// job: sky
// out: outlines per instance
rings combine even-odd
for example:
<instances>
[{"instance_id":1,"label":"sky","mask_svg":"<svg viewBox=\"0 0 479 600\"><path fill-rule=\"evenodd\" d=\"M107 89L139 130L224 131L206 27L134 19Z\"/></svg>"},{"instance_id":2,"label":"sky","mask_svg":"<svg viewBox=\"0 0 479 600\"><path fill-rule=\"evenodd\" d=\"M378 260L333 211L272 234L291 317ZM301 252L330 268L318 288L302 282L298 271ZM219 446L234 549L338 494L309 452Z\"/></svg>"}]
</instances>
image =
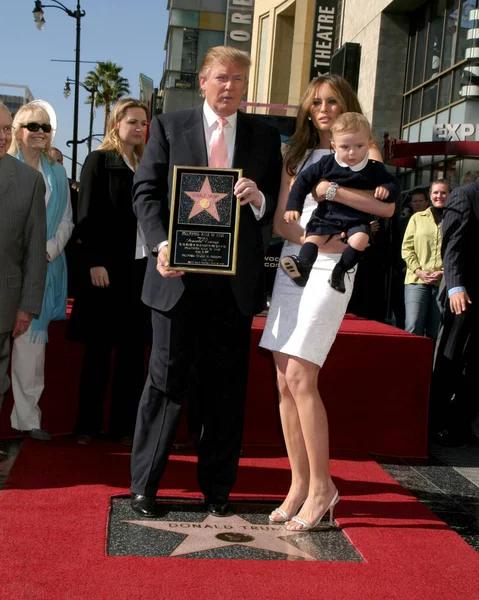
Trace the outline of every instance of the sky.
<instances>
[{"instance_id":1,"label":"sky","mask_svg":"<svg viewBox=\"0 0 479 600\"><path fill-rule=\"evenodd\" d=\"M44 8L44 15L46 24L41 32L36 28L33 19L34 0L0 0L0 22L3 26L0 41L0 83L27 85L36 99L44 99L52 105L57 115L58 127L54 143L65 155L64 165L70 176L71 162L66 157L71 155L72 147L67 147L65 143L73 138L73 88L69 99L64 99L63 90L67 76L74 80L75 70L75 54L76 20L58 8ZM81 8L87 13L81 20L81 61L112 61L123 67L122 75L130 81L130 96L139 98L139 74L143 73L152 79L157 88L162 77L165 57L164 49L168 18L167 0L80 0ZM84 104L89 94L80 87L79 118L79 140L89 135L90 104ZM103 109L95 109L94 133L103 133ZM88 71L95 68L95 64L82 63L79 77L83 81ZM83 163L87 153L86 143L78 146L78 162ZM62 0L62 4L72 11L76 10L77 0ZM0 86L0 93L19 93L14 90ZM55 4L53 0L42 0L44 5ZM69 62L55 62L51 59L73 61ZM93 149L100 142L93 141Z\"/></svg>"}]
</instances>

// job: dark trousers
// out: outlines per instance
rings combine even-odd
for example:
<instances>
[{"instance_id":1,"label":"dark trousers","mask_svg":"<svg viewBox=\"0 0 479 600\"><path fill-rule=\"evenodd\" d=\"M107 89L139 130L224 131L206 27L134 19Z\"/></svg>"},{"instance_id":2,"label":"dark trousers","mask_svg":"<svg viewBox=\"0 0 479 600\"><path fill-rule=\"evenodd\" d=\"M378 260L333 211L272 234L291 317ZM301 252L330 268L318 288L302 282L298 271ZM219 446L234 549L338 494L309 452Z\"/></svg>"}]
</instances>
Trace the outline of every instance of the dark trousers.
<instances>
[{"instance_id":1,"label":"dark trousers","mask_svg":"<svg viewBox=\"0 0 479 600\"><path fill-rule=\"evenodd\" d=\"M479 404L477 397L477 391L479 384L479 375L477 367L477 352L479 348L478 309L471 305L460 315L456 315L450 311L449 306L445 308L443 319L443 328L439 338L431 384L430 420L430 429L432 433L446 429L456 435L466 435L471 431L471 427L478 414Z\"/></svg>"},{"instance_id":2,"label":"dark trousers","mask_svg":"<svg viewBox=\"0 0 479 600\"><path fill-rule=\"evenodd\" d=\"M133 436L138 406L145 380L145 357L150 309L141 302L140 296L145 267L145 261L135 261L129 289L121 292L121 297L112 297L111 301L118 304L112 328L116 329L102 336L101 319L98 319L98 338L91 334L86 342L79 388L79 401L76 426L74 430L76 435L97 435L103 430L103 406L111 376L111 402L109 414L108 432L111 437ZM97 310L108 310L108 306L103 305Z\"/></svg>"},{"instance_id":3,"label":"dark trousers","mask_svg":"<svg viewBox=\"0 0 479 600\"><path fill-rule=\"evenodd\" d=\"M241 447L249 356L250 335L252 318L244 316L238 308L226 276L186 275L185 289L180 299L173 309L167 312L152 310L153 339L148 378L141 398L135 431L131 465L132 477L131 492L151 496L156 494L170 454L184 401L188 391L188 378L192 360L198 373L199 411L202 429L198 452L198 475L199 487L205 496L228 496L235 482Z\"/></svg>"},{"instance_id":4,"label":"dark trousers","mask_svg":"<svg viewBox=\"0 0 479 600\"><path fill-rule=\"evenodd\" d=\"M130 336L115 347L114 356L108 431L109 435L116 438L133 435L138 406L145 380L145 346L143 338L134 340ZM107 342L99 341L98 343L86 343L79 389L79 401L75 435L98 435L103 427L103 406L110 378L112 364L113 346Z\"/></svg>"}]
</instances>

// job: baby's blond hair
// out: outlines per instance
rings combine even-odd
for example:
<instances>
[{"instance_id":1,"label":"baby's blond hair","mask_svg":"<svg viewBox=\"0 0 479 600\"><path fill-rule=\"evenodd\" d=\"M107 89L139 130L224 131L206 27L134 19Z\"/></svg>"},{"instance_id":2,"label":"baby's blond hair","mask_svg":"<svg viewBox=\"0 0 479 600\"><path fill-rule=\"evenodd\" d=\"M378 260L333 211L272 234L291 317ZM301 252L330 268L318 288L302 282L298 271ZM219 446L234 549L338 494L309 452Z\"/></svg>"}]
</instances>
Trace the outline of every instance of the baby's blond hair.
<instances>
[{"instance_id":1,"label":"baby's blond hair","mask_svg":"<svg viewBox=\"0 0 479 600\"><path fill-rule=\"evenodd\" d=\"M346 112L340 115L339 115L331 128L331 133L334 139L335 134L355 133L363 131L367 134L369 139L372 139L372 134L370 125L367 119L362 114L355 112Z\"/></svg>"}]
</instances>

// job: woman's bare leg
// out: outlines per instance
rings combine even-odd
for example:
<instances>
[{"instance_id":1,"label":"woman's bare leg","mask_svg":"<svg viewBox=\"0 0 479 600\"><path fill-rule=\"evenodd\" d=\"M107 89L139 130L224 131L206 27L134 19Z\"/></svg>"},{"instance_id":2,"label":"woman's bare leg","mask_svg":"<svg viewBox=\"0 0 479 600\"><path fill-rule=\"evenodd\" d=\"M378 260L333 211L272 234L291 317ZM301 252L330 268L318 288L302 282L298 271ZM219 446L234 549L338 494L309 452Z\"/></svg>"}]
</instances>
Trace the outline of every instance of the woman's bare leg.
<instances>
[{"instance_id":1,"label":"woman's bare leg","mask_svg":"<svg viewBox=\"0 0 479 600\"><path fill-rule=\"evenodd\" d=\"M291 484L290 489L284 501L279 508L290 517L295 515L300 505L305 499L308 493L309 485L309 464L296 404L286 384L285 376L290 356L277 352L273 352L276 367L278 388L280 399L279 404L282 427L291 469ZM283 520L279 514L273 511L271 518L279 521Z\"/></svg>"},{"instance_id":2,"label":"woman's bare leg","mask_svg":"<svg viewBox=\"0 0 479 600\"><path fill-rule=\"evenodd\" d=\"M289 357L286 372L286 384L294 400L309 464L309 487L307 500L298 514L298 517L310 523L314 523L327 509L336 491L330 475L329 464L329 446L328 423L326 412L317 387L317 382L319 367L311 362L295 357ZM301 529L301 524L290 521L288 528Z\"/></svg>"}]
</instances>

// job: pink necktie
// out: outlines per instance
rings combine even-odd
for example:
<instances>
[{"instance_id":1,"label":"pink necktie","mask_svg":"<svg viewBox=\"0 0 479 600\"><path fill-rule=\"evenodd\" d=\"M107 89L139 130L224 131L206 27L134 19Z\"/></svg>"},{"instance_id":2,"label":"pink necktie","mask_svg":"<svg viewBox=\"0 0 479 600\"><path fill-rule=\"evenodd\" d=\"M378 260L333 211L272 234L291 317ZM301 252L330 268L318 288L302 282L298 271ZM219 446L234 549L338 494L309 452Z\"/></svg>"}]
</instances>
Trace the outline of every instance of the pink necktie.
<instances>
[{"instance_id":1,"label":"pink necktie","mask_svg":"<svg viewBox=\"0 0 479 600\"><path fill-rule=\"evenodd\" d=\"M224 168L228 168L228 152L224 132L224 128L228 121L224 118L219 117L217 121L217 127L212 134L211 143L211 150L209 164L210 167Z\"/></svg>"}]
</instances>

